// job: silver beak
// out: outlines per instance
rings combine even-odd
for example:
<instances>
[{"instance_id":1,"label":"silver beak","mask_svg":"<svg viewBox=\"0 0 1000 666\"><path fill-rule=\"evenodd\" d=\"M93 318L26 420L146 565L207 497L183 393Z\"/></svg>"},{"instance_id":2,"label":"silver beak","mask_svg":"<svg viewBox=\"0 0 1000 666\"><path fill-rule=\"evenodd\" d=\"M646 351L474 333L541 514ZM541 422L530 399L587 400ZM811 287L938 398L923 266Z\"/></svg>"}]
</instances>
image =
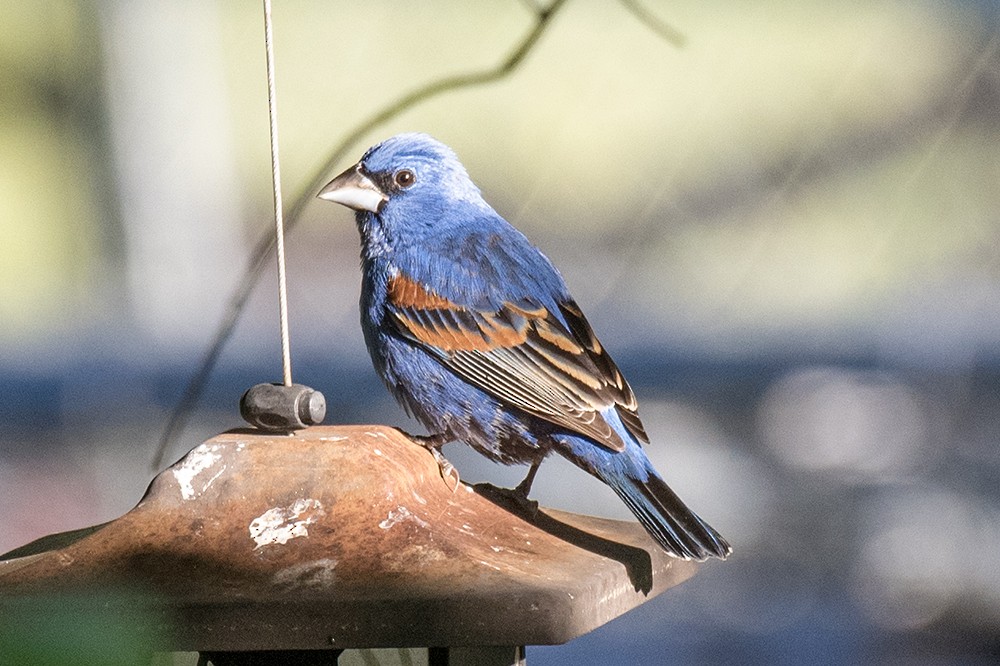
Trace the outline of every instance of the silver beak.
<instances>
[{"instance_id":1,"label":"silver beak","mask_svg":"<svg viewBox=\"0 0 1000 666\"><path fill-rule=\"evenodd\" d=\"M382 204L389 198L366 176L361 172L362 164L358 163L337 176L324 187L318 194L318 198L338 203L358 211L364 210L377 213Z\"/></svg>"}]
</instances>

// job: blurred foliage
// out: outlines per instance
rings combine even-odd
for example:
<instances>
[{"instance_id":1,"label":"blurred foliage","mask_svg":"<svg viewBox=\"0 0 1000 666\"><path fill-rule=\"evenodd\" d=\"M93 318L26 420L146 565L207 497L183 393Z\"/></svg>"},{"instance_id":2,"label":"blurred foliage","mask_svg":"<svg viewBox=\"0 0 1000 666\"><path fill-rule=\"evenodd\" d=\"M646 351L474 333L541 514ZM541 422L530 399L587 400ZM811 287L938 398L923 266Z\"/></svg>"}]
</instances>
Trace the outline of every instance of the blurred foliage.
<instances>
[{"instance_id":1,"label":"blurred foliage","mask_svg":"<svg viewBox=\"0 0 1000 666\"><path fill-rule=\"evenodd\" d=\"M0 282L0 337L21 336L67 320L94 297L91 279L105 249L101 243L101 214L94 171L102 168L94 162L94 125L99 123L99 78L100 46L93 21L87 15L88 3L67 1L7 3L0 12L0 153L4 156L0 166L0 235L3 239Z\"/></svg>"},{"instance_id":2,"label":"blurred foliage","mask_svg":"<svg viewBox=\"0 0 1000 666\"><path fill-rule=\"evenodd\" d=\"M140 595L109 590L102 594L52 597L30 597L17 600L3 599L3 620L0 624L0 663L21 666L137 666L149 664L155 648L162 645L167 627L159 613L150 611Z\"/></svg>"},{"instance_id":3,"label":"blurred foliage","mask_svg":"<svg viewBox=\"0 0 1000 666\"><path fill-rule=\"evenodd\" d=\"M647 11L681 30L688 40L679 50L618 3L571 2L516 75L498 84L450 94L416 107L370 137L372 141L403 129L424 129L453 145L496 206L556 256L584 302L599 300L639 279L632 305L662 326L717 327L720 311L732 328L746 332L869 321L906 284L957 271L996 270L998 257L982 248L996 236L998 156L989 147L996 119L987 112L997 79L996 39L979 6L960 3L769 3L759 6L684 2L648 5ZM114 3L49 2L12 5L4 10L0 149L4 151L2 231L8 242L0 276L0 310L7 334L41 332L57 318L76 317L120 286L114 276L93 274L123 259L114 223L123 212L101 186L111 169L102 104L102 42L114 41ZM285 188L294 193L344 131L401 94L438 77L496 64L531 26L531 14L518 2L337 5L286 1L275 9ZM174 45L222 59L226 85L208 96L192 81L190 110L222 105L227 123L216 130L231 137L248 231L263 232L268 193L266 109L263 100L259 8L252 3L223 3L197 19L218 21L192 43ZM596 242L610 244L604 281L587 280L589 268L577 258ZM334 231L338 242L354 242L346 225ZM150 155L149 159L194 159L197 155ZM184 21L183 4L163 20Z\"/></svg>"}]
</instances>

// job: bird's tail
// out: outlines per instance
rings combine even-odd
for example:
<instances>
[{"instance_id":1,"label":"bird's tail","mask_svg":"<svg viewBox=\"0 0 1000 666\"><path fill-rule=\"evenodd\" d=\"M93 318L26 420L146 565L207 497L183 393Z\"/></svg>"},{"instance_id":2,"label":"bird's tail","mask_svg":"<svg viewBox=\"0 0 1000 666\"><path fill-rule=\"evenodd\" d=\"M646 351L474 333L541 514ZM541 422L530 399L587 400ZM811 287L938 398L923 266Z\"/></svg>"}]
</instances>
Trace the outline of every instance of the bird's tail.
<instances>
[{"instance_id":1,"label":"bird's tail","mask_svg":"<svg viewBox=\"0 0 1000 666\"><path fill-rule=\"evenodd\" d=\"M665 550L681 558L702 561L710 557L725 559L731 552L731 547L722 536L683 503L654 470L649 469L644 480L632 475L610 475L602 480L608 483L636 516L645 529Z\"/></svg>"},{"instance_id":2,"label":"bird's tail","mask_svg":"<svg viewBox=\"0 0 1000 666\"><path fill-rule=\"evenodd\" d=\"M732 552L731 546L721 535L685 505L653 468L637 444L634 450L631 444L626 450L619 453L606 452L612 460L611 464L586 464L580 465L610 486L625 503L654 540L669 553L683 559L702 561L712 557L724 559Z\"/></svg>"}]
</instances>

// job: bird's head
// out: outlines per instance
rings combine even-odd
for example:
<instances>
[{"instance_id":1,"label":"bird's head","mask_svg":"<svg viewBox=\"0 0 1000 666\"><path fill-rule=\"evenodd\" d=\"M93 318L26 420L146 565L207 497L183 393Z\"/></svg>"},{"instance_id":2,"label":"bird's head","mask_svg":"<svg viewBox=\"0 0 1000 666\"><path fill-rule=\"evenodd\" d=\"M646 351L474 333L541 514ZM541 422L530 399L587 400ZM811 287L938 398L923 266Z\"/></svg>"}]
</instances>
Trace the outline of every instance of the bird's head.
<instances>
[{"instance_id":1,"label":"bird's head","mask_svg":"<svg viewBox=\"0 0 1000 666\"><path fill-rule=\"evenodd\" d=\"M363 231L375 231L378 236L388 239L419 236L423 233L441 233L450 222L463 219L462 215L446 214L463 208L478 209L489 208L453 151L445 145L425 134L409 133L394 136L370 148L359 162L336 177L319 192L318 197L344 205L357 211L358 222Z\"/></svg>"}]
</instances>

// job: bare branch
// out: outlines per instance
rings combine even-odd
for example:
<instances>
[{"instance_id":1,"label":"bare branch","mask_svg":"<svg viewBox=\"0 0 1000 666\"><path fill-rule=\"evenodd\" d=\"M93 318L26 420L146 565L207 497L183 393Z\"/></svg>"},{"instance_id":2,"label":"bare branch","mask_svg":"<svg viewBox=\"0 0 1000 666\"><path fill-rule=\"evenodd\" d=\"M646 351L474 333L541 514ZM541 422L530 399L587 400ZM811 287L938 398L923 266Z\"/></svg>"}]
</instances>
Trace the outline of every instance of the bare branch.
<instances>
[{"instance_id":1,"label":"bare branch","mask_svg":"<svg viewBox=\"0 0 1000 666\"><path fill-rule=\"evenodd\" d=\"M674 27L663 21L643 7L638 0L620 0L622 5L628 10L641 22L654 32L677 48L683 48L687 40L686 36Z\"/></svg>"}]
</instances>

